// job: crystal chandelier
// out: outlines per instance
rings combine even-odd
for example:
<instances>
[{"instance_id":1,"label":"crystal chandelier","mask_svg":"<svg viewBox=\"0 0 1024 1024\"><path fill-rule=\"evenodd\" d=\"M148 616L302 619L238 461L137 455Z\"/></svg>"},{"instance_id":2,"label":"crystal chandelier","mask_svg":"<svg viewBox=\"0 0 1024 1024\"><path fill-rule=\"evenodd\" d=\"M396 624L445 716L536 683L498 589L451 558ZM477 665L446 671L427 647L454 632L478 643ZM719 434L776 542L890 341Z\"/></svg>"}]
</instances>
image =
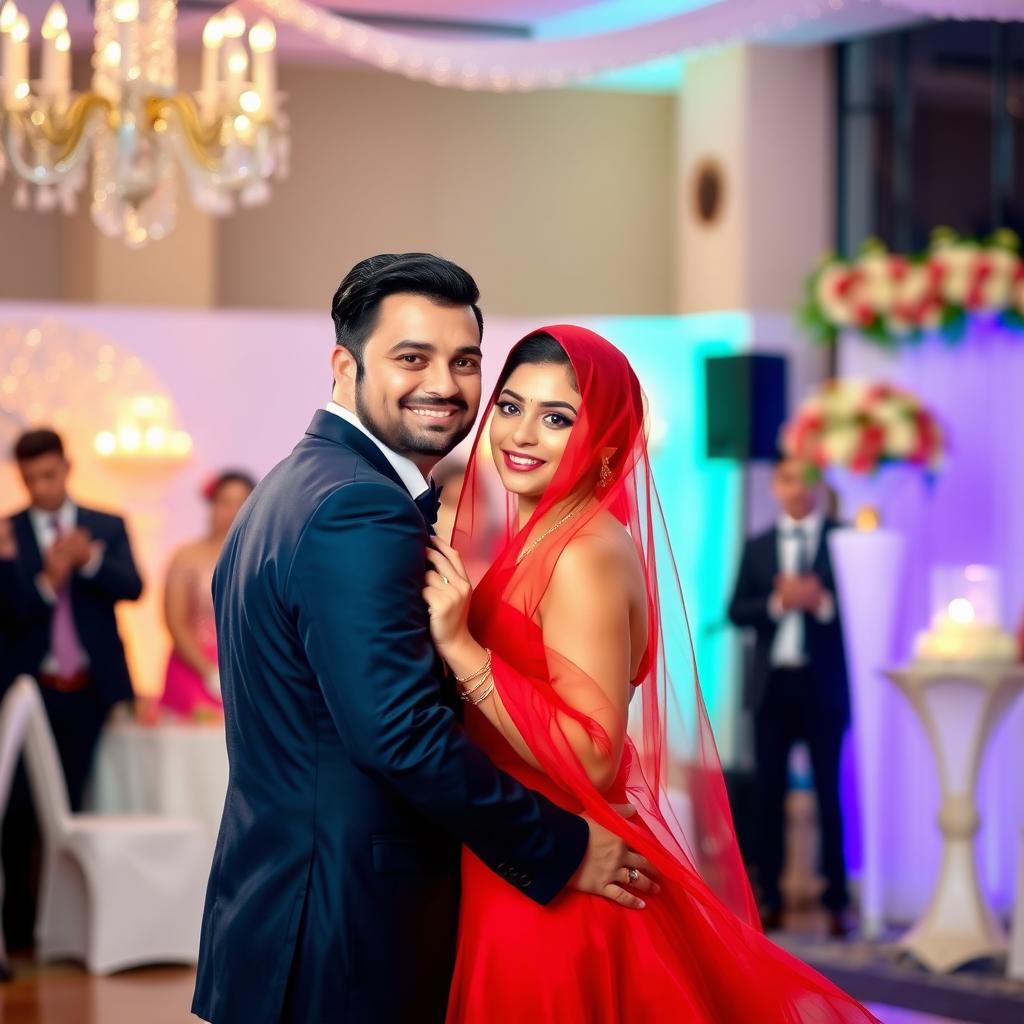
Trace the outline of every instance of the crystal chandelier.
<instances>
[{"instance_id":1,"label":"crystal chandelier","mask_svg":"<svg viewBox=\"0 0 1024 1024\"><path fill-rule=\"evenodd\" d=\"M202 77L198 93L179 92L175 40L176 0L96 0L92 90L76 94L71 89L71 50L65 10L59 2L51 4L42 26L40 78L32 83L29 76L29 21L12 0L7 0L0 9L0 83L0 181L7 162L21 181L14 198L17 205L28 207L30 189L34 187L36 209L74 211L76 195L87 183L88 156L92 156L91 209L93 221L105 235L122 238L132 248L162 239L175 226L178 167L184 172L194 203L206 212L222 216L233 211L236 197L244 205L256 205L270 198L269 178L287 174L287 127L276 86L276 33L272 21L260 20L248 31L242 12L230 6L209 19L203 32Z\"/></svg>"}]
</instances>

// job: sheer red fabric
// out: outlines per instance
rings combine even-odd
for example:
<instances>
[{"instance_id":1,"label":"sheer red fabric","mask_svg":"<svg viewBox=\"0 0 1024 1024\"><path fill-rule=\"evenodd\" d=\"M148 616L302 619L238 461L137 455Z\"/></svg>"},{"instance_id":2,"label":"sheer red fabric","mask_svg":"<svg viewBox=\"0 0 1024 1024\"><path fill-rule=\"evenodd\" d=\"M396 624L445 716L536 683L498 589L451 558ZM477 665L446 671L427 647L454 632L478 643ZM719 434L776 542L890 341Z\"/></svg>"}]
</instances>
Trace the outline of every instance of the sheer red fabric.
<instances>
[{"instance_id":1,"label":"sheer red fabric","mask_svg":"<svg viewBox=\"0 0 1024 1024\"><path fill-rule=\"evenodd\" d=\"M459 951L449 1010L449 1022L596 1024L671 1020L715 1024L852 1024L876 1020L867 1010L763 936L738 849L716 746L702 699L686 612L651 471L647 446L645 401L638 380L624 355L605 339L582 327L554 326L540 329L560 343L570 359L580 391L580 409L556 474L534 515L520 530L512 496L505 501L504 529L494 530L495 508L503 495L486 441L497 394L490 399L467 470L452 540L469 566L487 567L475 588L469 625L478 642L492 650L494 679L504 705L543 771L526 764L478 711L468 709L466 726L500 766L567 809L587 814L622 837L656 867L663 888L642 912L628 911L601 898L566 890L544 908L493 874L468 851L464 855ZM595 744L613 750L609 729L578 709L609 704L589 675L545 643L538 613L560 553L597 516L612 515L629 532L646 580L649 640L628 713L627 734L616 779L603 793L592 784L569 738L581 725ZM533 526L592 494L585 510L519 558L540 533ZM637 812L627 819L616 808L628 802ZM611 478L599 479L603 458L608 458Z\"/></svg>"}]
</instances>

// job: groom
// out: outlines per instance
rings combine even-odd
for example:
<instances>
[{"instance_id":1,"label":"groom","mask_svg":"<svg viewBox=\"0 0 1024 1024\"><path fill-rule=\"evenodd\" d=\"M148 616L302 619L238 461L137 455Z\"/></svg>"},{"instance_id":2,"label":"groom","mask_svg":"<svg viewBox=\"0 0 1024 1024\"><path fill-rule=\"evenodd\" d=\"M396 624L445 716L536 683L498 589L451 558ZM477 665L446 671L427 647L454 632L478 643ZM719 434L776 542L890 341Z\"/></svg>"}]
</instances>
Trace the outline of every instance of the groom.
<instances>
[{"instance_id":1,"label":"groom","mask_svg":"<svg viewBox=\"0 0 1024 1024\"><path fill-rule=\"evenodd\" d=\"M240 513L223 549L213 582L231 777L207 895L193 1013L215 1024L354 1022L430 1024L444 1019L455 941L460 843L464 843L502 878L542 905L568 885L597 895L621 879L627 851L622 841L596 824L563 811L502 773L464 736L454 712L454 688L440 670L430 642L424 601L425 549L438 500L425 475L469 433L479 408L482 317L475 282L463 269L433 255L376 256L353 267L334 296L333 402L317 413L296 449L264 479ZM620 890L619 902L640 903Z\"/></svg>"}]
</instances>

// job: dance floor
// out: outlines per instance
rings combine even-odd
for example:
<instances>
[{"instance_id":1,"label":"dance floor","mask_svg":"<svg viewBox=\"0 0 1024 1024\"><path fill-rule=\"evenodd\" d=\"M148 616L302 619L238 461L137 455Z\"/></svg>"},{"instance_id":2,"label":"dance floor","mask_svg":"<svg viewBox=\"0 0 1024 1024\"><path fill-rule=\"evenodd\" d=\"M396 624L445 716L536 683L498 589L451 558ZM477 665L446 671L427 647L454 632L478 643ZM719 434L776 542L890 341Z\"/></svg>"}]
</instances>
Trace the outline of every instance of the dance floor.
<instances>
[{"instance_id":1,"label":"dance floor","mask_svg":"<svg viewBox=\"0 0 1024 1024\"><path fill-rule=\"evenodd\" d=\"M104 978L92 978L74 966L51 966L36 969L30 962L15 961L16 980L0 986L0 1020L7 1024L171 1024L195 1024L196 1019L188 1013L194 978L193 969L168 967L135 970ZM964 1024L953 1019L875 1005L873 1010L884 1024Z\"/></svg>"}]
</instances>

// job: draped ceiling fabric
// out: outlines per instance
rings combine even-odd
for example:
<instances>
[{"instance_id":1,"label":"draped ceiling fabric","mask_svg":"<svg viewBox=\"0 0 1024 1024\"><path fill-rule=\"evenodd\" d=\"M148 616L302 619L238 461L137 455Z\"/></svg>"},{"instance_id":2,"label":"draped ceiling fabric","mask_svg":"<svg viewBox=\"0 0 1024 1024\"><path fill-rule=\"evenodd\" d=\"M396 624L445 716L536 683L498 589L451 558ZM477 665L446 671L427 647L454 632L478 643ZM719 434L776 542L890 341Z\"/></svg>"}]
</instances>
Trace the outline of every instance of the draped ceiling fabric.
<instances>
[{"instance_id":1,"label":"draped ceiling fabric","mask_svg":"<svg viewBox=\"0 0 1024 1024\"><path fill-rule=\"evenodd\" d=\"M630 67L674 54L717 46L762 41L796 29L807 22L837 17L853 8L873 7L904 11L908 14L941 19L1024 21L1024 0L722 0L676 15L605 34L536 40L492 41L438 40L374 28L302 0L250 0L280 23L288 24L350 58L396 74L442 86L485 91L525 91L560 87L603 72Z\"/></svg>"}]
</instances>

